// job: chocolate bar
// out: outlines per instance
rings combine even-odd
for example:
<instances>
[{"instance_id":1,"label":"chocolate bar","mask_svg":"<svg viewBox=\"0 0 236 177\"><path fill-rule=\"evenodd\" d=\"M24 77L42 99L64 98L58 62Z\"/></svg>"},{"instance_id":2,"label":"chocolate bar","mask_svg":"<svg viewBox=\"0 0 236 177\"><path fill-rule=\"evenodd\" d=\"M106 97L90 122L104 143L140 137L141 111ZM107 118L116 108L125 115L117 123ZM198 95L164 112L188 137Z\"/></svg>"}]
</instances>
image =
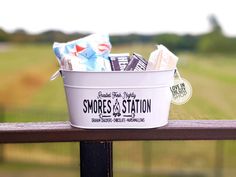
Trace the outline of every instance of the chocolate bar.
<instances>
[{"instance_id":1,"label":"chocolate bar","mask_svg":"<svg viewBox=\"0 0 236 177\"><path fill-rule=\"evenodd\" d=\"M125 71L141 71L146 70L147 65L148 63L141 55L134 53L133 54L131 57L130 61L127 66L126 65Z\"/></svg>"},{"instance_id":2,"label":"chocolate bar","mask_svg":"<svg viewBox=\"0 0 236 177\"><path fill-rule=\"evenodd\" d=\"M124 71L125 68L128 64L130 60L129 55L129 53L122 53L118 54L110 54L109 57L111 63L111 67L112 71Z\"/></svg>"}]
</instances>

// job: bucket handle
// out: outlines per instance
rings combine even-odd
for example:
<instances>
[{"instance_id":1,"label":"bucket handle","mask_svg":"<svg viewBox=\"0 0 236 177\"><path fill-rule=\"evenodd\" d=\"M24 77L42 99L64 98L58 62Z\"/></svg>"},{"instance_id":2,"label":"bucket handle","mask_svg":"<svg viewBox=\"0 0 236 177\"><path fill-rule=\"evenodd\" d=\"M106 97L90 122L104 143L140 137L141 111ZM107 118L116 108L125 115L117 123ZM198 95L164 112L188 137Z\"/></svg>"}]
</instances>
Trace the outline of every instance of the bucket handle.
<instances>
[{"instance_id":1,"label":"bucket handle","mask_svg":"<svg viewBox=\"0 0 236 177\"><path fill-rule=\"evenodd\" d=\"M51 75L50 80L51 81L55 80L57 78L61 75L62 77L62 73L60 69L58 70L53 74Z\"/></svg>"}]
</instances>

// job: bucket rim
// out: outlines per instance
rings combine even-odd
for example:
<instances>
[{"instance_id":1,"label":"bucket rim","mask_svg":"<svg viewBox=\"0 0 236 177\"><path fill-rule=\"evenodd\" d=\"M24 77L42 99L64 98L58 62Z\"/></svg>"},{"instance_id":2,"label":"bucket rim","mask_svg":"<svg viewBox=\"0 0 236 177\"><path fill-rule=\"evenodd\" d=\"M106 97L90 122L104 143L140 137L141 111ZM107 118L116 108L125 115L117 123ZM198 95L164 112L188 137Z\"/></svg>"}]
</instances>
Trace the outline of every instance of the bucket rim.
<instances>
[{"instance_id":1,"label":"bucket rim","mask_svg":"<svg viewBox=\"0 0 236 177\"><path fill-rule=\"evenodd\" d=\"M162 70L153 70L137 71L75 71L71 70L59 69L60 73L61 71L64 72L79 73L149 73L164 72L170 72L175 70L176 68L172 69Z\"/></svg>"}]
</instances>

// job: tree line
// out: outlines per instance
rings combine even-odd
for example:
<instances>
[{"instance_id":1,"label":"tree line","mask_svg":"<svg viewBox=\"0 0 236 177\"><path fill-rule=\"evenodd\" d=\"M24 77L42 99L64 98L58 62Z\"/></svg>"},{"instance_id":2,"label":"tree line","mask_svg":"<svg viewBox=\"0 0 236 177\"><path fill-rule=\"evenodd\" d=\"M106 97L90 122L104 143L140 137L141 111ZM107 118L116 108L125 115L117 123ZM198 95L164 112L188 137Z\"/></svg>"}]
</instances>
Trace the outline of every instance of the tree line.
<instances>
[{"instance_id":1,"label":"tree line","mask_svg":"<svg viewBox=\"0 0 236 177\"><path fill-rule=\"evenodd\" d=\"M184 34L186 35L180 35L172 33L167 33L147 35L138 34L116 35L111 35L110 38L112 45L117 45L137 43L143 43L162 44L167 46L170 50L175 51L187 51L202 52L209 53L207 52L220 53L236 53L236 37L229 37L225 36L222 29L215 16L210 16L209 20L211 27L211 31L207 33L198 35ZM59 42L64 42L69 41L83 37L89 34L84 33L65 33L61 31L51 30L46 31L38 34L28 34L25 30L19 29L11 33L7 32L0 28L0 42L25 43L52 43L56 41Z\"/></svg>"}]
</instances>

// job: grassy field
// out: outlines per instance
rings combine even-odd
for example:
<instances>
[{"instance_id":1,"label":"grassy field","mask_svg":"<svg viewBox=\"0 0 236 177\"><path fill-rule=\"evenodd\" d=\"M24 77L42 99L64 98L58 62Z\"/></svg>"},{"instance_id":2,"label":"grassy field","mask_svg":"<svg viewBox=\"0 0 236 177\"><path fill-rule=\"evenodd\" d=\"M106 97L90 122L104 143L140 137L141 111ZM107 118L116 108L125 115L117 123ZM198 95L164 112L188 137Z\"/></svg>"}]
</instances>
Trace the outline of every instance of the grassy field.
<instances>
[{"instance_id":1,"label":"grassy field","mask_svg":"<svg viewBox=\"0 0 236 177\"><path fill-rule=\"evenodd\" d=\"M4 117L3 121L17 122L36 121L52 121L67 120L67 109L62 80L59 78L53 82L49 81L51 74L57 70L57 62L50 45L27 45L23 46L11 45L4 50L0 50L0 73L1 77L0 92L0 117ZM151 142L134 141L130 142L114 142L114 162L115 176L141 176L149 170L152 176L178 176L179 173L183 176L214 176L216 164L217 142L213 141L175 141ZM212 54L205 55L189 53L178 53L179 59L178 67L181 75L192 83L193 91L193 95L191 100L186 104L181 106L171 105L170 119L234 119L236 116L236 96L234 93L236 89L236 55L227 56ZM55 169L61 166L78 164L79 153L79 147L78 143L53 143L50 144L4 145L4 151L5 165L0 165L0 176L14 176L19 170L26 176L26 171L36 171L41 169L45 170L44 176L59 176ZM228 177L235 173L233 167L236 162L235 156L236 143L233 141L224 141L223 145L224 169L223 174ZM136 44L127 46L114 47L111 52L137 52L148 58L150 52L155 49L153 45L146 45ZM79 176L72 170L64 169L63 176ZM28 166L27 170L19 164L36 164ZM50 170L45 168L45 164L54 165Z\"/></svg>"}]
</instances>

